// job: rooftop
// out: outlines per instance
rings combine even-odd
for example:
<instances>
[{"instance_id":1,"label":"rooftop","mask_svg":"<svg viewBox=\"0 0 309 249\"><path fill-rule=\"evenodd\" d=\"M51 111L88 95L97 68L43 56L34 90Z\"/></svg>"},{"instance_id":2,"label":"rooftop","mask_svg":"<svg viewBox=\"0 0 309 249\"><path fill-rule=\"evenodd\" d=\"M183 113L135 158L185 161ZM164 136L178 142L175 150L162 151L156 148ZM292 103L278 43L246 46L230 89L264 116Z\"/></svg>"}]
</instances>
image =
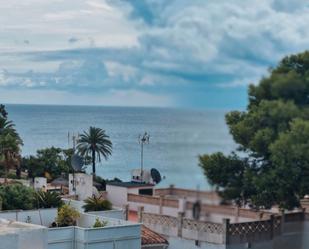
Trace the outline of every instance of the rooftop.
<instances>
[{"instance_id":1,"label":"rooftop","mask_svg":"<svg viewBox=\"0 0 309 249\"><path fill-rule=\"evenodd\" d=\"M107 182L106 185L118 186L120 187L131 188L148 187L152 187L155 185L151 184L135 182L129 181L131 182L119 182L115 181L113 182Z\"/></svg>"},{"instance_id":2,"label":"rooftop","mask_svg":"<svg viewBox=\"0 0 309 249\"><path fill-rule=\"evenodd\" d=\"M164 244L168 245L169 244L167 240L162 236L146 227L147 226L142 225L141 233L142 241L142 245L160 245Z\"/></svg>"},{"instance_id":3,"label":"rooftop","mask_svg":"<svg viewBox=\"0 0 309 249\"><path fill-rule=\"evenodd\" d=\"M10 233L19 233L17 232L21 229L44 229L45 227L38 225L21 222L14 221L0 218L0 235Z\"/></svg>"}]
</instances>

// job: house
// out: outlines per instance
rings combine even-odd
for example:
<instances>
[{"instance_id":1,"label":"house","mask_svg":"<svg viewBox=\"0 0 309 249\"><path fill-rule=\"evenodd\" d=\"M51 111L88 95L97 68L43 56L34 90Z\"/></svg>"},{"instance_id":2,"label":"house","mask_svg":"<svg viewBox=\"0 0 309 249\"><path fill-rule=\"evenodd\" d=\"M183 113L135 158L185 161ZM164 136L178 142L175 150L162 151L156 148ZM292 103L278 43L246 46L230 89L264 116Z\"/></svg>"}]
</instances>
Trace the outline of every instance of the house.
<instances>
[{"instance_id":1,"label":"house","mask_svg":"<svg viewBox=\"0 0 309 249\"><path fill-rule=\"evenodd\" d=\"M128 182L118 182L114 181L116 182L107 182L106 185L107 198L113 205L114 206L119 207L123 207L123 206L128 204L128 194L143 195L152 196L154 191L154 185L149 183L141 183L132 181Z\"/></svg>"}]
</instances>

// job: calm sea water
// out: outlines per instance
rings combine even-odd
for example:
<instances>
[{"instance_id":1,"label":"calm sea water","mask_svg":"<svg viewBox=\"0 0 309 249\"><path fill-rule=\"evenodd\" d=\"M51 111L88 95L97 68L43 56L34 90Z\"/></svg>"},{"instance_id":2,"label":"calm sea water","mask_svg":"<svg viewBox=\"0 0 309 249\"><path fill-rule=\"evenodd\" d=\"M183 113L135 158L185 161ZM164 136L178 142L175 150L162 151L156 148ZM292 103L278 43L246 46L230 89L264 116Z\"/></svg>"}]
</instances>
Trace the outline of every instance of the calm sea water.
<instances>
[{"instance_id":1,"label":"calm sea water","mask_svg":"<svg viewBox=\"0 0 309 249\"><path fill-rule=\"evenodd\" d=\"M195 188L199 185L201 189L208 189L209 187L201 170L198 166L198 155L218 151L229 152L235 147L224 121L225 111L217 110L198 111L156 108L97 107L75 106L46 106L24 105L6 105L9 113L9 118L15 122L17 129L24 141L23 155L35 154L37 149L53 146L68 148L68 132L81 132L91 126L95 126L105 129L113 143L113 154L108 161L103 161L97 168L97 174L105 178L112 178L117 177L124 180L130 180L130 170L140 166L140 146L138 142L138 135L146 131L151 135L150 144L145 146L144 153L144 162L145 168L157 168L165 178L160 185L165 186L172 184L181 187Z\"/></svg>"}]
</instances>

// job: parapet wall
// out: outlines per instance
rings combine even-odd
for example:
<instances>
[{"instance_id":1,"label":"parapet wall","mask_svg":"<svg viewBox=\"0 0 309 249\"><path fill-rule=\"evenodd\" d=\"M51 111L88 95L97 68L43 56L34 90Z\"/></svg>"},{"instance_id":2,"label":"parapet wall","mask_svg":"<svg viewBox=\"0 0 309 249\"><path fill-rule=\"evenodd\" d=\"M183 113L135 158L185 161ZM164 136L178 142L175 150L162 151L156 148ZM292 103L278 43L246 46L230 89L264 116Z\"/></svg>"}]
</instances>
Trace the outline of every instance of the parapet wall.
<instances>
[{"instance_id":1,"label":"parapet wall","mask_svg":"<svg viewBox=\"0 0 309 249\"><path fill-rule=\"evenodd\" d=\"M286 249L300 249L307 248L308 244L304 234L309 232L304 227L309 222L305 220L305 215L301 212L292 213L283 215L272 215L268 218L262 220L250 222L232 223L227 219L222 221L222 223L217 223L202 221L198 221L186 218L180 214L177 218L169 216L139 212L139 220L158 233L171 237L176 237L195 241L199 241L213 245L224 246L229 249L240 248Z\"/></svg>"},{"instance_id":2,"label":"parapet wall","mask_svg":"<svg viewBox=\"0 0 309 249\"><path fill-rule=\"evenodd\" d=\"M199 191L187 189L178 188L172 187L168 187L170 188L165 188L155 189L155 195L160 196L166 196L170 195L171 196L175 196L184 198L190 198L190 197L194 198L198 198L202 200L209 200L215 202L221 201L221 199L216 192L212 191Z\"/></svg>"},{"instance_id":3,"label":"parapet wall","mask_svg":"<svg viewBox=\"0 0 309 249\"><path fill-rule=\"evenodd\" d=\"M192 209L194 204L193 200L183 199L179 196L164 195L157 196L153 196L133 194L127 194L127 199L129 206L130 210L137 211L140 206L144 207L145 212L164 215L168 215L173 216L177 218L178 212L184 212L188 218L192 218ZM219 220L221 222L222 218L229 218L237 222L240 221L250 221L264 219L270 217L270 213L266 212L256 211L250 209L240 208L230 205L216 205L212 204L202 203L201 206L201 214L205 219L210 221L215 222ZM194 191L188 190L176 189L172 189L174 191L178 191L191 193ZM163 189L159 189L159 192L168 193L171 189Z\"/></svg>"}]
</instances>

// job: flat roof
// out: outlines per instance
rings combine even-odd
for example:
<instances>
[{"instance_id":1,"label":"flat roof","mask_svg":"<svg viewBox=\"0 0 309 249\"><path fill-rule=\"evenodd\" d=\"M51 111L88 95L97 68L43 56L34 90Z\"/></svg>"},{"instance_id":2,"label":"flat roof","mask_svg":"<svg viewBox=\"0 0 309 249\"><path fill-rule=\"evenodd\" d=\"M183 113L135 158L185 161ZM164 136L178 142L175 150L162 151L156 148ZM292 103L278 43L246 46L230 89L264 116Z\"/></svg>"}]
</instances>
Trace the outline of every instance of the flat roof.
<instances>
[{"instance_id":1,"label":"flat roof","mask_svg":"<svg viewBox=\"0 0 309 249\"><path fill-rule=\"evenodd\" d=\"M120 187L131 188L148 187L154 187L154 184L150 184L135 182L129 181L131 182L120 182L115 181L111 182L106 182L106 185L118 186Z\"/></svg>"}]
</instances>

